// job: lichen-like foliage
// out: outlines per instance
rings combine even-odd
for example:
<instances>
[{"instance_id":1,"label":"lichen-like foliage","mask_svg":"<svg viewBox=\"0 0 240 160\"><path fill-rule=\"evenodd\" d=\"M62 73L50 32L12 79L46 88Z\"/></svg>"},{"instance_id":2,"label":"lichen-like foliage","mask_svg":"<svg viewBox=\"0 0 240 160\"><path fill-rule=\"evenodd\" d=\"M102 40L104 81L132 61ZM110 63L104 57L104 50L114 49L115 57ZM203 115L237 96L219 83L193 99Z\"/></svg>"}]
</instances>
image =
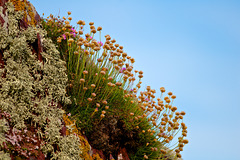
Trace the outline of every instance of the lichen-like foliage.
<instances>
[{"instance_id":1,"label":"lichen-like foliage","mask_svg":"<svg viewBox=\"0 0 240 160\"><path fill-rule=\"evenodd\" d=\"M14 6L16 11L23 11L23 15L24 21L25 21L29 24L34 25L38 24L37 23L35 19L35 14L36 10L35 9L32 5L31 3L30 3L26 0L10 0L11 4L12 2Z\"/></svg>"},{"instance_id":2,"label":"lichen-like foliage","mask_svg":"<svg viewBox=\"0 0 240 160\"><path fill-rule=\"evenodd\" d=\"M5 153L2 151L0 151L0 160L11 160L9 153Z\"/></svg>"},{"instance_id":3,"label":"lichen-like foliage","mask_svg":"<svg viewBox=\"0 0 240 160\"><path fill-rule=\"evenodd\" d=\"M82 152L80 156L81 157L84 159L89 160L103 160L102 157L101 159L98 153L92 154L90 153L91 147L87 140L86 140L82 134L78 129L76 126L75 120L73 120L73 121L69 119L70 118L68 117L72 115L65 115L64 113L63 118L63 119L66 125L67 130L66 131L66 135L70 135L73 134L77 135L81 142L81 146L78 147L80 147ZM96 140L97 140L100 138L98 137Z\"/></svg>"},{"instance_id":4,"label":"lichen-like foliage","mask_svg":"<svg viewBox=\"0 0 240 160\"><path fill-rule=\"evenodd\" d=\"M3 144L3 142L6 142L4 134L5 131L6 133L9 129L9 125L8 122L5 118L5 116L4 118L1 114L0 117L0 144ZM2 113L6 115L6 111L5 113Z\"/></svg>"},{"instance_id":5,"label":"lichen-like foliage","mask_svg":"<svg viewBox=\"0 0 240 160\"><path fill-rule=\"evenodd\" d=\"M0 134L1 141L0 145L0 149L10 153L12 155L20 155L20 158L27 158L31 155L31 151L27 149L27 145L24 151L22 149L24 145L23 138L27 137L28 130L35 133L38 135L38 140L31 138L37 142L35 143L41 142L40 148L35 148L42 151L47 159L49 158L60 159L82 159L79 157L81 151L79 147L80 143L77 136L71 135L64 137L59 133L62 127L62 119L64 111L59 106L59 104L65 105L71 103L70 99L66 96L66 90L65 88L68 80L66 72L65 62L61 60L58 50L55 47L51 40L45 38L46 34L40 27L29 26L26 30L21 30L18 21L23 17L23 11L14 11L14 7L11 2L7 2L8 28L0 27L0 50L3 55L3 59L5 62L4 68L0 68L0 111L8 114L11 116L10 123L11 131L8 132L7 122L4 118L0 118L0 129L4 127ZM37 55L33 51L33 44L37 42L37 33L41 36L43 51L41 54L42 58L42 62L37 59ZM9 154L0 151L0 158L4 156L9 158ZM21 146L19 150L15 150L12 154L11 148L18 148L18 145ZM7 142L5 147L2 145L5 140ZM34 138L36 134L31 134ZM7 140L4 139L4 134L7 139Z\"/></svg>"},{"instance_id":6,"label":"lichen-like foliage","mask_svg":"<svg viewBox=\"0 0 240 160\"><path fill-rule=\"evenodd\" d=\"M68 136L63 137L65 138L60 139L59 143L57 144L59 144L60 152L54 153L54 155L52 159L56 159L69 160L73 160L73 159L75 160L80 158L81 151L80 153L79 150L74 149L73 151L73 148L79 148L79 138L76 136L72 134Z\"/></svg>"}]
</instances>

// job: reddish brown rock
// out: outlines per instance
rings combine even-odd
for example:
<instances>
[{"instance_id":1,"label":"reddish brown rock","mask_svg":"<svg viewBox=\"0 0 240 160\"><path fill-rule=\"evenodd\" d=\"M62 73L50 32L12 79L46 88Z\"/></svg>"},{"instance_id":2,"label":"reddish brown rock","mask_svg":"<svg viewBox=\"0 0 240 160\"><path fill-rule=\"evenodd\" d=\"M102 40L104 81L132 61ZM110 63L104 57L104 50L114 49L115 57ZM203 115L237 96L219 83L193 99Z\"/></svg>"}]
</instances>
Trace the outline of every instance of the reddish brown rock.
<instances>
[{"instance_id":1,"label":"reddish brown rock","mask_svg":"<svg viewBox=\"0 0 240 160\"><path fill-rule=\"evenodd\" d=\"M121 148L118 155L118 160L130 160L127 152L126 148Z\"/></svg>"},{"instance_id":2,"label":"reddish brown rock","mask_svg":"<svg viewBox=\"0 0 240 160\"><path fill-rule=\"evenodd\" d=\"M0 68L4 68L4 62L2 58L3 58L3 52L4 51L0 50Z\"/></svg>"}]
</instances>

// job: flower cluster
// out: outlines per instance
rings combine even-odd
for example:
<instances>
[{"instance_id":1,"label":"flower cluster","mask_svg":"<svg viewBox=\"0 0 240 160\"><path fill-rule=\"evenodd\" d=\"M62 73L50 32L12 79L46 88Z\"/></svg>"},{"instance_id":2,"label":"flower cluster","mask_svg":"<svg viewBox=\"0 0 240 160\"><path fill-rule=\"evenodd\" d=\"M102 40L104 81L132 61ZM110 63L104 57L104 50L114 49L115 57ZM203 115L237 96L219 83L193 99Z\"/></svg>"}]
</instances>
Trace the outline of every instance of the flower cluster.
<instances>
[{"instance_id":1,"label":"flower cluster","mask_svg":"<svg viewBox=\"0 0 240 160\"><path fill-rule=\"evenodd\" d=\"M180 153L188 142L185 138L187 135L187 127L183 121L184 112L176 112L177 107L173 106L173 101L177 97L170 92L164 98L165 88L160 88L161 94L159 97L155 97L156 91L149 86L144 91L140 91L143 75L143 71L133 70L135 59L127 55L122 46L117 43L115 39L112 39L110 35L105 35L105 42L101 42L101 33L102 27L95 27L93 22L89 23L90 29L90 33L83 34L83 29L86 24L82 19L77 22L78 28L78 32L70 24L72 19L70 11L67 18L63 17L63 20L51 17L44 20L45 28L49 32L51 27L50 23L54 18L55 23L61 22L61 26L57 29L59 33L58 40L56 44L64 60L67 62L68 76L69 81L67 91L74 103L66 108L67 112L71 113L71 117L76 120L76 124L80 127L87 137L91 137L100 126L105 125L106 131L116 127L115 123L107 124L107 122L116 121L121 124L120 128L134 137L130 136L124 139L118 140L119 137L113 140L115 136L108 140L117 144L124 140L126 145L118 147L127 147L132 154L131 159L150 159L159 158L161 159L168 158L170 153L174 152L173 158L182 158ZM171 142L177 136L179 136L177 144L171 146ZM101 131L100 134L108 135L110 137L111 133ZM100 40L95 39L97 32L100 36ZM126 144L130 144L135 147L130 147ZM105 152L114 152L110 149ZM95 146L101 146L101 144L95 144ZM102 143L100 141L92 143ZM181 136L177 133L182 132ZM106 148L110 148L108 145Z\"/></svg>"}]
</instances>

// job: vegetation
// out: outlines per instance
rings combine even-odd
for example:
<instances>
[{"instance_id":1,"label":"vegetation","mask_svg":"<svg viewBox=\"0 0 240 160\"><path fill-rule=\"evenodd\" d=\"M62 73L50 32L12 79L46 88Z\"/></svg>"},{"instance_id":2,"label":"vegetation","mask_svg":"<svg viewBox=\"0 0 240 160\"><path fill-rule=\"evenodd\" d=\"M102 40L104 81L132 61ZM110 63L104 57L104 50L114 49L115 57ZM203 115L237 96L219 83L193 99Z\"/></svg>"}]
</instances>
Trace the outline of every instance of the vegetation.
<instances>
[{"instance_id":1,"label":"vegetation","mask_svg":"<svg viewBox=\"0 0 240 160\"><path fill-rule=\"evenodd\" d=\"M66 72L65 62L60 59L60 55L53 43L46 36L45 31L38 27L34 26L30 26L24 30L19 26L24 14L22 11L16 11L12 3L6 1L6 11L8 26L4 28L0 23L0 48L1 60L0 77L0 134L1 138L0 149L0 159L15 159L19 160L24 159L71 159L79 160L82 152L79 146L81 145L78 137L72 134L67 136L61 135L63 111L60 107L60 104L65 105L71 103L70 99L66 95L66 85L68 80ZM38 34L45 38L42 39L42 45L41 60L35 52L38 40Z\"/></svg>"},{"instance_id":2,"label":"vegetation","mask_svg":"<svg viewBox=\"0 0 240 160\"><path fill-rule=\"evenodd\" d=\"M1 62L4 62L0 69L0 159L29 159L33 158L44 159L83 159L102 160L98 154L89 155L90 145L94 148L102 151L106 157L110 159L110 154L117 160L118 151L122 148L126 148L130 159L136 160L145 159L177 159L182 157L180 153L188 142L185 138L187 134L187 127L183 121L184 111L177 112L177 107L173 106L173 102L176 97L172 92L165 93L165 88L160 87L161 97L155 97L156 91L149 86L141 91L141 81L143 77L143 72L132 69L136 59L129 56L117 42L107 34L102 42L101 33L102 27L95 28L94 23L90 22L90 33L82 33L86 23L80 19L77 23L77 27L71 25L70 11L67 17L57 18L51 15L47 18L42 18L40 27L34 19L34 12L27 1L13 0L7 2L8 28L4 28L0 23L0 46ZM39 37L42 37L42 49L41 56L35 54ZM19 21L27 21L29 26L26 30L22 30ZM175 144L170 143L178 137ZM87 137L88 141L83 137Z\"/></svg>"},{"instance_id":3,"label":"vegetation","mask_svg":"<svg viewBox=\"0 0 240 160\"><path fill-rule=\"evenodd\" d=\"M156 91L149 86L144 91L140 91L143 72L141 71L133 70L134 59L129 56L123 51L123 47L116 43L116 40L107 35L105 37L105 42L101 42L101 33L102 27L95 28L94 23L90 21L90 33L83 34L83 30L85 26L85 22L81 20L77 22L76 28L71 25L71 12L68 12L68 16L61 19L60 17L56 18L51 15L47 18L42 20L42 26L47 32L59 51L62 59L66 62L68 81L67 94L71 96L72 104L65 107L66 112L71 113L71 118L76 120L77 127L85 134L94 148L102 150L107 157L111 154L116 158L118 149L126 147L131 159L165 159L170 157L181 158L181 152L184 146L189 141L184 138L187 134L187 128L183 120L184 112L176 112L177 108L173 106L173 102L176 96L169 92L164 96L165 90L162 86L160 89L162 95L156 99L155 95ZM176 144L171 146L170 142L177 136L179 132L183 132ZM99 40L95 39L99 33Z\"/></svg>"}]
</instances>

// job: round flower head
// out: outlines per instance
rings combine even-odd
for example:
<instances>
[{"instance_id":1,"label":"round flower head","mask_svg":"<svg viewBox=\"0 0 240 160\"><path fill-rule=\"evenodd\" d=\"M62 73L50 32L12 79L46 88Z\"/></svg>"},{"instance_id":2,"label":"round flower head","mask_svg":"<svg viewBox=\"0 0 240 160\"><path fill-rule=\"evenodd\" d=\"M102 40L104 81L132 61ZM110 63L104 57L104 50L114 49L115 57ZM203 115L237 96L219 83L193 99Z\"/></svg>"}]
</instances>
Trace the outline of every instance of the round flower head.
<instances>
[{"instance_id":1,"label":"round flower head","mask_svg":"<svg viewBox=\"0 0 240 160\"><path fill-rule=\"evenodd\" d=\"M102 27L100 25L97 29L97 31L101 31L102 29Z\"/></svg>"},{"instance_id":2,"label":"round flower head","mask_svg":"<svg viewBox=\"0 0 240 160\"><path fill-rule=\"evenodd\" d=\"M84 70L86 71L83 71L84 76L85 75L88 74L88 71Z\"/></svg>"},{"instance_id":3,"label":"round flower head","mask_svg":"<svg viewBox=\"0 0 240 160\"><path fill-rule=\"evenodd\" d=\"M65 41L66 39L66 35L64 33L62 36Z\"/></svg>"},{"instance_id":4,"label":"round flower head","mask_svg":"<svg viewBox=\"0 0 240 160\"><path fill-rule=\"evenodd\" d=\"M105 100L101 102L104 104L107 105L107 101Z\"/></svg>"},{"instance_id":5,"label":"round flower head","mask_svg":"<svg viewBox=\"0 0 240 160\"><path fill-rule=\"evenodd\" d=\"M90 102L92 102L92 98L90 98L86 99Z\"/></svg>"},{"instance_id":6,"label":"round flower head","mask_svg":"<svg viewBox=\"0 0 240 160\"><path fill-rule=\"evenodd\" d=\"M71 37L68 41L69 43L73 43L74 41Z\"/></svg>"},{"instance_id":7,"label":"round flower head","mask_svg":"<svg viewBox=\"0 0 240 160\"><path fill-rule=\"evenodd\" d=\"M99 46L103 46L103 43L100 41L97 43L101 45Z\"/></svg>"}]
</instances>

